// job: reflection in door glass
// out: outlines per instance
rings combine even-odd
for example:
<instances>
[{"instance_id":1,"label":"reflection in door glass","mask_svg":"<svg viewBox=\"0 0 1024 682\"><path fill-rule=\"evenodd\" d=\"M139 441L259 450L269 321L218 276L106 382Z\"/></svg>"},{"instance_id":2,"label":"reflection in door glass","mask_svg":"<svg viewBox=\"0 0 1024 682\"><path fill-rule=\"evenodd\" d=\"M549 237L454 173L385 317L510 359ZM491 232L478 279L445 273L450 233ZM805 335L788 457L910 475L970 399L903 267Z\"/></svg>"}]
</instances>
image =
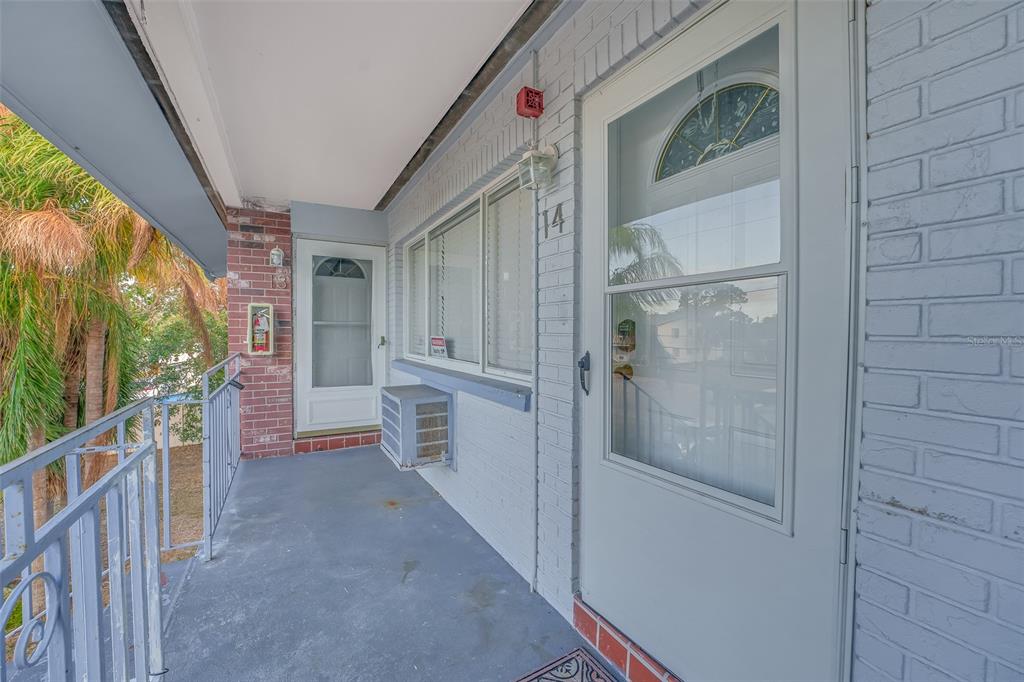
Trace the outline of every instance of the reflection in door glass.
<instances>
[{"instance_id":1,"label":"reflection in door glass","mask_svg":"<svg viewBox=\"0 0 1024 682\"><path fill-rule=\"evenodd\" d=\"M620 455L768 505L775 505L778 446L777 414L780 389L782 340L779 319L780 277L764 278L613 294L611 340L611 450Z\"/></svg>"},{"instance_id":2,"label":"reflection in door glass","mask_svg":"<svg viewBox=\"0 0 1024 682\"><path fill-rule=\"evenodd\" d=\"M608 126L608 277L612 286L654 281L671 277L721 271L780 262L780 105L778 87L778 29L773 27L623 115Z\"/></svg>"},{"instance_id":3,"label":"reflection in door glass","mask_svg":"<svg viewBox=\"0 0 1024 682\"><path fill-rule=\"evenodd\" d=\"M373 384L372 372L371 308L372 294L372 261L313 255L312 300L312 383L314 387L366 386Z\"/></svg>"}]
</instances>

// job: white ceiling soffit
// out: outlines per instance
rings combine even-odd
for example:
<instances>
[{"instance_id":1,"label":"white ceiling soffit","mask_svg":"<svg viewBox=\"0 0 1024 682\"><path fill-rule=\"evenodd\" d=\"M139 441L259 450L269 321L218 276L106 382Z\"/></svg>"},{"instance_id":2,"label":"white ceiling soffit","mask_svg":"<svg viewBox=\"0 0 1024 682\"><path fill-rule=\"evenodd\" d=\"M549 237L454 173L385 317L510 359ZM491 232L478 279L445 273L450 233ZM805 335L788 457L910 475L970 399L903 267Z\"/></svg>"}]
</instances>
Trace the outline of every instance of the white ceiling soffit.
<instances>
[{"instance_id":1,"label":"white ceiling soffit","mask_svg":"<svg viewBox=\"0 0 1024 682\"><path fill-rule=\"evenodd\" d=\"M137 23L215 186L230 206L238 199L273 208L299 201L372 209L425 139L529 4L529 0L276 0L215 0L146 2L142 11L137 0L128 1L140 15Z\"/></svg>"},{"instance_id":2,"label":"white ceiling soffit","mask_svg":"<svg viewBox=\"0 0 1024 682\"><path fill-rule=\"evenodd\" d=\"M0 100L196 259L212 275L222 275L226 268L226 230L134 60L100 0L53 0L46 2L0 1Z\"/></svg>"}]
</instances>

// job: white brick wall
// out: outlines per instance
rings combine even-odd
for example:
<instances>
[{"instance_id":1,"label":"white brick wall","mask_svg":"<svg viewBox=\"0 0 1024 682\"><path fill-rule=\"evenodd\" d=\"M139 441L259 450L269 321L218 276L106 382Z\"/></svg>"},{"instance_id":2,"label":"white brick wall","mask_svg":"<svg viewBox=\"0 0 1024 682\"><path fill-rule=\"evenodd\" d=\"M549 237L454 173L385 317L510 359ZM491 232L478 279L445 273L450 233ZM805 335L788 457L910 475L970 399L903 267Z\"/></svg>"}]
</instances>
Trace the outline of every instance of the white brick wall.
<instances>
[{"instance_id":1,"label":"white brick wall","mask_svg":"<svg viewBox=\"0 0 1024 682\"><path fill-rule=\"evenodd\" d=\"M865 373L858 522L855 621L855 679L1022 681L1024 674L1024 386L1024 305L1021 295L1024 257L1024 91L1024 2L931 2L880 0L867 8L868 118L866 336L862 350Z\"/></svg>"},{"instance_id":2,"label":"white brick wall","mask_svg":"<svg viewBox=\"0 0 1024 682\"><path fill-rule=\"evenodd\" d=\"M866 334L858 350L865 369L857 548L854 673L857 679L1024 680L1024 381L1024 347L1002 337L1024 336L1024 205L1024 2L879 0L867 10L868 128ZM561 204L566 228L538 237L539 392L535 398L539 468L539 591L568 616L577 575L574 546L578 531L575 387L580 133L580 97L604 77L643 51L696 9L688 2L644 1L574 4L574 13L539 50L540 86L545 90L547 111L540 122L540 144L557 143L561 151L556 184L539 197L540 211ZM459 471L425 473L433 485L525 577L533 570L532 495L533 417L462 394L458 399ZM401 243L511 166L531 140L530 124L513 116L514 93L531 79L525 66L478 113L446 151L434 158L389 210L393 357L401 353Z\"/></svg>"},{"instance_id":3,"label":"white brick wall","mask_svg":"<svg viewBox=\"0 0 1024 682\"><path fill-rule=\"evenodd\" d=\"M577 581L574 548L578 529L575 389L577 279L580 122L580 96L601 79L648 47L705 2L647 0L643 1L571 3L572 14L543 46L539 46L539 85L545 92L545 113L539 124L540 145L557 144L560 152L556 184L539 195L540 211L562 205L565 228L538 235L538 276L539 389L534 401L539 426L536 444L532 441L532 415L510 415L509 410L464 396L459 396L459 472L432 472L424 474L448 501L526 577L533 569L532 511L521 507L520 502L532 503L534 446L539 449L539 508L538 591L568 618ZM514 116L514 96L522 85L530 84L532 69L528 64L519 71L443 154L432 162L388 210L392 243L419 231L513 165L531 141L531 123ZM476 439L475 423L485 430L491 419L499 419L502 430ZM397 319L391 322L396 351L401 325ZM391 312L400 314L400 308L392 298Z\"/></svg>"}]
</instances>

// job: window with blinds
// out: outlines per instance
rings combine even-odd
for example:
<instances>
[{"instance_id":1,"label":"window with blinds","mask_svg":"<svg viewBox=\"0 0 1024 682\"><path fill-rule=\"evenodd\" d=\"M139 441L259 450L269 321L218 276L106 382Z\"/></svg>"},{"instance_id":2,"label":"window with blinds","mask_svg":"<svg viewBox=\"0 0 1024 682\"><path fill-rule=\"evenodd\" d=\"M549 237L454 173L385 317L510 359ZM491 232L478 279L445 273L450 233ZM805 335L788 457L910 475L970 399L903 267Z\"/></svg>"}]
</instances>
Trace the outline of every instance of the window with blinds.
<instances>
[{"instance_id":1,"label":"window with blinds","mask_svg":"<svg viewBox=\"0 0 1024 682\"><path fill-rule=\"evenodd\" d=\"M530 193L519 189L517 180L486 196L485 237L486 259L485 263L487 304L486 309L486 336L487 366L502 370L529 374L531 369L533 340L532 269L531 241L533 234L533 201Z\"/></svg>"},{"instance_id":2,"label":"window with blinds","mask_svg":"<svg viewBox=\"0 0 1024 682\"><path fill-rule=\"evenodd\" d=\"M421 241L410 248L408 262L409 273L408 282L408 344L407 351L411 354L423 356L426 351L426 329L425 320L426 298L426 288L424 278L427 262L426 246L425 242Z\"/></svg>"},{"instance_id":3,"label":"window with blinds","mask_svg":"<svg viewBox=\"0 0 1024 682\"><path fill-rule=\"evenodd\" d=\"M449 359L471 362L480 362L478 310L480 309L481 269L479 223L479 210L475 207L466 213L461 214L429 237L430 280L429 287L430 304L429 308L430 336L445 337Z\"/></svg>"},{"instance_id":4,"label":"window with blinds","mask_svg":"<svg viewBox=\"0 0 1024 682\"><path fill-rule=\"evenodd\" d=\"M410 243L405 251L407 304L406 354L424 362L437 363L474 374L496 374L515 379L529 377L532 373L535 315L533 300L533 275L534 203L532 193L519 189L517 180L505 180L494 184L495 189L484 191L458 213L426 231L425 235Z\"/></svg>"}]
</instances>

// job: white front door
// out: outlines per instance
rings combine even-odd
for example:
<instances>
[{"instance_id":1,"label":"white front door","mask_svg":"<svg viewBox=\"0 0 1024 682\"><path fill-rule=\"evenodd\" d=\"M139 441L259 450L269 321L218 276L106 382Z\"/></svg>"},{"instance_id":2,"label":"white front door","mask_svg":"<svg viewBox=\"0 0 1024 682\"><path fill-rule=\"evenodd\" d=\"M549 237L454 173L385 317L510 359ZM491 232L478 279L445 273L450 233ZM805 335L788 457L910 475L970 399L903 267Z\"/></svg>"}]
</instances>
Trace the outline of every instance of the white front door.
<instances>
[{"instance_id":1,"label":"white front door","mask_svg":"<svg viewBox=\"0 0 1024 682\"><path fill-rule=\"evenodd\" d=\"M852 158L847 4L840 2L803 3L732 0L714 9L637 65L586 97L583 108L583 350L591 351L590 393L583 398L580 573L583 600L685 680L825 680L839 677L844 561L842 538L850 262L847 183Z\"/></svg>"},{"instance_id":2,"label":"white front door","mask_svg":"<svg viewBox=\"0 0 1024 682\"><path fill-rule=\"evenodd\" d=\"M295 428L297 436L333 433L380 426L380 390L385 372L385 248L300 239L296 241L294 269L295 274Z\"/></svg>"}]
</instances>

